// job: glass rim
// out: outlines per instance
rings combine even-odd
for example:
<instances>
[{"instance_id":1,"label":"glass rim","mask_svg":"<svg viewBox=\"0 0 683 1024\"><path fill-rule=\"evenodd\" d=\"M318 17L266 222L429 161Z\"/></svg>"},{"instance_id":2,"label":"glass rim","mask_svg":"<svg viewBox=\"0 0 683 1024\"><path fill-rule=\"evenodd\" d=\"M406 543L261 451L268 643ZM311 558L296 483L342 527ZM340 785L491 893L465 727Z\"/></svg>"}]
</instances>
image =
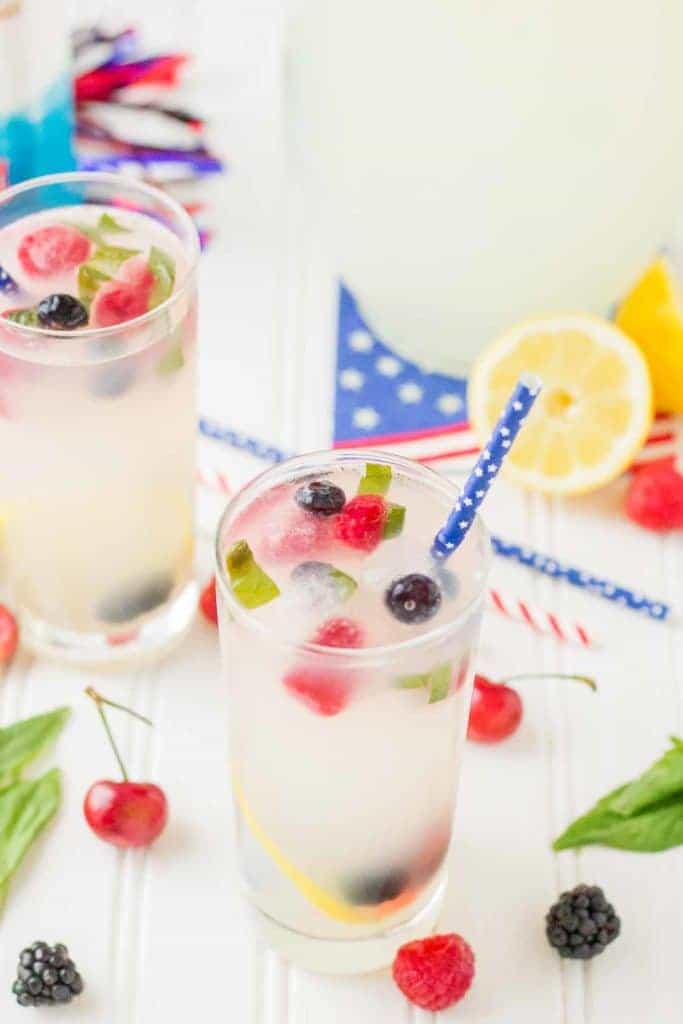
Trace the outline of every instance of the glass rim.
<instances>
[{"instance_id":1,"label":"glass rim","mask_svg":"<svg viewBox=\"0 0 683 1024\"><path fill-rule=\"evenodd\" d=\"M384 661L403 653L430 646L457 632L483 603L488 583L488 575L492 557L489 531L480 515L476 515L471 528L480 532L484 546L483 560L484 570L480 586L455 617L423 633L393 643L363 648L337 648L307 642L303 643L292 642L275 635L266 623L252 615L234 598L228 577L222 550L222 534L227 523L253 491L258 491L265 479L280 472L286 476L292 468L307 469L311 463L321 468L335 461L372 461L399 467L413 474L455 501L459 497L460 489L452 480L417 461L382 450L364 447L358 448L322 449L291 457L268 467L241 487L228 502L217 525L214 549L215 557L216 580L229 607L231 617L254 632L268 636L268 643L290 651L321 656L327 660L358 663Z\"/></svg>"},{"instance_id":2,"label":"glass rim","mask_svg":"<svg viewBox=\"0 0 683 1024\"><path fill-rule=\"evenodd\" d=\"M181 287L174 291L159 305L128 321L103 327L89 327L82 329L58 331L48 328L24 325L3 319L3 328L27 337L51 338L57 336L63 340L86 340L118 333L123 329L137 328L152 321L175 305L177 301L187 293L196 273L201 249L198 231L190 216L178 201L160 189L122 174L94 171L74 171L31 178L0 191L0 208L23 193L47 186L80 182L98 182L104 185L121 186L132 189L160 202L168 208L188 230L189 242L189 258L188 269Z\"/></svg>"}]
</instances>

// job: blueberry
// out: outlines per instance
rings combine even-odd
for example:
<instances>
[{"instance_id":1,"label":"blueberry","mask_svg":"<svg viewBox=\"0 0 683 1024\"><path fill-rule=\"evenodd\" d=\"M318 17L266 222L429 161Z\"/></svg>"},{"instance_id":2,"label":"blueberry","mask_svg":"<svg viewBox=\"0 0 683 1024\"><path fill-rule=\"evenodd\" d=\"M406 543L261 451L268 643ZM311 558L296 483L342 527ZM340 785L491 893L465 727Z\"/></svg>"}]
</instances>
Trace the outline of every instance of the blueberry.
<instances>
[{"instance_id":1,"label":"blueberry","mask_svg":"<svg viewBox=\"0 0 683 1024\"><path fill-rule=\"evenodd\" d=\"M167 574L159 574L140 581L135 581L107 596L97 608L97 616L105 622L118 624L128 622L160 606L166 601L174 586L173 577Z\"/></svg>"},{"instance_id":2,"label":"blueberry","mask_svg":"<svg viewBox=\"0 0 683 1024\"><path fill-rule=\"evenodd\" d=\"M49 953L49 948L46 942L38 941L31 946L34 956L36 960L46 959Z\"/></svg>"},{"instance_id":3,"label":"blueberry","mask_svg":"<svg viewBox=\"0 0 683 1024\"><path fill-rule=\"evenodd\" d=\"M12 991L15 995L19 995L28 990L25 983L17 979L13 984Z\"/></svg>"},{"instance_id":4,"label":"blueberry","mask_svg":"<svg viewBox=\"0 0 683 1024\"><path fill-rule=\"evenodd\" d=\"M43 983L37 975L32 975L26 982L26 990L32 995L36 995L40 993L42 989Z\"/></svg>"},{"instance_id":5,"label":"blueberry","mask_svg":"<svg viewBox=\"0 0 683 1024\"><path fill-rule=\"evenodd\" d=\"M57 293L52 294L41 300L37 307L37 317L42 326L55 329L66 330L73 330L88 324L88 312L84 305L76 298L68 294Z\"/></svg>"},{"instance_id":6,"label":"blueberry","mask_svg":"<svg viewBox=\"0 0 683 1024\"><path fill-rule=\"evenodd\" d=\"M403 871L396 869L392 869L387 872L369 875L353 880L346 886L345 893L348 900L355 905L377 905L397 897L403 892L408 883L408 875Z\"/></svg>"},{"instance_id":7,"label":"blueberry","mask_svg":"<svg viewBox=\"0 0 683 1024\"><path fill-rule=\"evenodd\" d=\"M35 1005L34 1001L34 997L27 992L21 992L17 997L17 1003L22 1006L26 1007Z\"/></svg>"},{"instance_id":8,"label":"blueberry","mask_svg":"<svg viewBox=\"0 0 683 1024\"><path fill-rule=\"evenodd\" d=\"M297 490L294 497L297 504L306 511L322 516L330 516L340 512L346 503L346 497L344 492L340 487L323 480L314 480L306 483Z\"/></svg>"},{"instance_id":9,"label":"blueberry","mask_svg":"<svg viewBox=\"0 0 683 1024\"><path fill-rule=\"evenodd\" d=\"M20 965L17 971L17 975L19 979L24 982L28 981L29 978L33 976L33 971L31 967Z\"/></svg>"},{"instance_id":10,"label":"blueberry","mask_svg":"<svg viewBox=\"0 0 683 1024\"><path fill-rule=\"evenodd\" d=\"M400 578L392 582L385 593L385 602L388 608L395 618L404 623L413 624L425 621L433 617L438 611L442 600L441 591L437 583L429 577L423 574L413 573Z\"/></svg>"},{"instance_id":11,"label":"blueberry","mask_svg":"<svg viewBox=\"0 0 683 1024\"><path fill-rule=\"evenodd\" d=\"M24 949L20 955L20 964L25 967L30 967L33 965L34 959L33 951L29 949Z\"/></svg>"},{"instance_id":12,"label":"blueberry","mask_svg":"<svg viewBox=\"0 0 683 1024\"><path fill-rule=\"evenodd\" d=\"M78 995L83 991L84 985L82 978L80 974L76 973L74 979L70 983L70 988L73 994Z\"/></svg>"},{"instance_id":13,"label":"blueberry","mask_svg":"<svg viewBox=\"0 0 683 1024\"><path fill-rule=\"evenodd\" d=\"M71 968L63 967L59 972L59 980L65 984L71 986L73 982L76 977L76 972Z\"/></svg>"},{"instance_id":14,"label":"blueberry","mask_svg":"<svg viewBox=\"0 0 683 1024\"><path fill-rule=\"evenodd\" d=\"M42 971L42 984L48 987L54 986L59 980L59 974L56 968L49 966Z\"/></svg>"}]
</instances>

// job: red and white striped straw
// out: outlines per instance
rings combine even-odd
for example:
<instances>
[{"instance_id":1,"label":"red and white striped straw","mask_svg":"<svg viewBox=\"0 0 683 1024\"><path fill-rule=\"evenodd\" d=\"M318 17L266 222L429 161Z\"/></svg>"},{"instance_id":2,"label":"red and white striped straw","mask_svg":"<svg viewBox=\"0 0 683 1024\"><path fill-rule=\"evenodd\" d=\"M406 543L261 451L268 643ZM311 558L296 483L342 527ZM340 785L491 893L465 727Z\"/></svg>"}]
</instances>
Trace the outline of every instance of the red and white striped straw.
<instances>
[{"instance_id":1,"label":"red and white striped straw","mask_svg":"<svg viewBox=\"0 0 683 1024\"><path fill-rule=\"evenodd\" d=\"M538 633L552 635L559 641L587 648L596 646L596 641L584 626L579 623L571 621L554 613L530 604L525 600L511 595L496 588L491 588L488 592L488 607L511 620L524 624Z\"/></svg>"}]
</instances>

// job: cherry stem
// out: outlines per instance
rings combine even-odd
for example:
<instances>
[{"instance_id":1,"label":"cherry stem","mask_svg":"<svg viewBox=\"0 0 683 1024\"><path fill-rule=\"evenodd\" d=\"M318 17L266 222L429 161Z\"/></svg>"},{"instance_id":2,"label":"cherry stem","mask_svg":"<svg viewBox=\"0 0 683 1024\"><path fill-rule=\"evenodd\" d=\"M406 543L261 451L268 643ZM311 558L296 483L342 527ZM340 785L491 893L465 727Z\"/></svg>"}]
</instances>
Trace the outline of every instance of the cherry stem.
<instances>
[{"instance_id":1,"label":"cherry stem","mask_svg":"<svg viewBox=\"0 0 683 1024\"><path fill-rule=\"evenodd\" d=\"M570 681L574 681L582 683L589 687L592 691L597 692L597 685L594 679L581 675L553 673L536 673L528 674L524 674L516 675L504 680L505 684L529 680L544 679Z\"/></svg>"},{"instance_id":2,"label":"cherry stem","mask_svg":"<svg viewBox=\"0 0 683 1024\"><path fill-rule=\"evenodd\" d=\"M104 727L121 772L124 782L130 781L117 745L104 710L105 705L125 712L138 719L151 727L154 724L147 717L128 707L112 701L104 697L100 694L92 687L87 687L85 692L94 702Z\"/></svg>"}]
</instances>

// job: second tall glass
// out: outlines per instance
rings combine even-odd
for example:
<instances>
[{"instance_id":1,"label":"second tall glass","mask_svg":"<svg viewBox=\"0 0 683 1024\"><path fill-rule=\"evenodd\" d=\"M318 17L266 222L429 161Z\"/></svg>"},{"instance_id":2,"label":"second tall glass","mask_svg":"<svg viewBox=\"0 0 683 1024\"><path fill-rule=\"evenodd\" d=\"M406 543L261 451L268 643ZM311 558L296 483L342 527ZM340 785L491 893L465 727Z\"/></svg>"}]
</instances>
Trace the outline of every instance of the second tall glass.
<instances>
[{"instance_id":1,"label":"second tall glass","mask_svg":"<svg viewBox=\"0 0 683 1024\"><path fill-rule=\"evenodd\" d=\"M11 304L26 306L33 295L69 291L60 277L45 275L45 260L63 258L44 226L67 224L67 238L90 238L90 256L73 287L90 309L90 324L77 330L52 329L30 318L24 323L7 319L9 301L0 322L0 506L9 578L22 618L26 642L43 653L82 663L107 663L155 651L185 631L197 606L193 574L193 515L196 420L196 269L198 245L195 227L181 207L160 192L112 175L70 174L38 179L5 192L0 198L0 264L19 281ZM117 275L116 262L134 250L144 254L122 265L146 273L135 260L157 260L157 283L165 273L165 298L155 303L153 298L129 318L114 305L131 297L126 281L119 290L108 278ZM85 293L99 286L102 298L88 302Z\"/></svg>"}]
</instances>

